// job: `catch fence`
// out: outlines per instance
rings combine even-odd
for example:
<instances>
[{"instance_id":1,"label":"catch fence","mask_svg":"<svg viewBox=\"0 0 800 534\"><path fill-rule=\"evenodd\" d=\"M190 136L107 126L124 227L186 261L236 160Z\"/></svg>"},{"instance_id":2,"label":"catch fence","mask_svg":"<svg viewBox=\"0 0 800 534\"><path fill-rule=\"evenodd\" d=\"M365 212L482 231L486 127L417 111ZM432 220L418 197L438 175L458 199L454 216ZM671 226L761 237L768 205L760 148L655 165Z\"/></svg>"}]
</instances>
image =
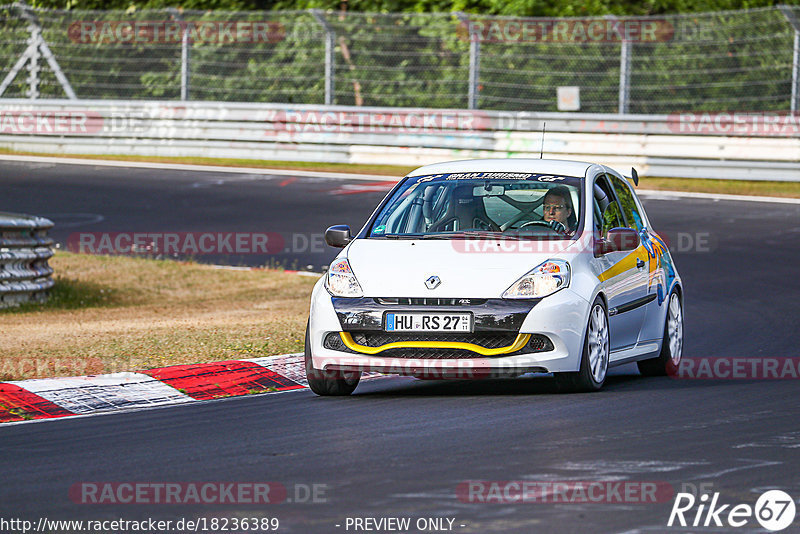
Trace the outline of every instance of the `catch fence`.
<instances>
[{"instance_id":1,"label":"catch fence","mask_svg":"<svg viewBox=\"0 0 800 534\"><path fill-rule=\"evenodd\" d=\"M198 101L393 107L411 107L543 112L574 111L593 113L665 114L686 111L798 111L800 77L800 7L783 6L737 11L653 17L608 17L559 19L491 17L457 13L374 14L310 11L261 11L239 12L177 10L67 11L32 9L23 3L0 7L0 97L39 99Z\"/></svg>"}]
</instances>

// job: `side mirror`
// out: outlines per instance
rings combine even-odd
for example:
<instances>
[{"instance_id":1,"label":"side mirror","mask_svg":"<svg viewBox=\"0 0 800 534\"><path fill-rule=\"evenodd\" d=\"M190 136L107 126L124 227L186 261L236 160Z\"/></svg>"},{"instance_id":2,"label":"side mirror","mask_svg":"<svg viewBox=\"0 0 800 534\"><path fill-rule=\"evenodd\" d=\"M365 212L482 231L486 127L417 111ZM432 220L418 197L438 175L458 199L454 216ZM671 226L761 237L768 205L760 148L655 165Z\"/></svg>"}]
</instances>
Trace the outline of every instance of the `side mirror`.
<instances>
[{"instance_id":1,"label":"side mirror","mask_svg":"<svg viewBox=\"0 0 800 534\"><path fill-rule=\"evenodd\" d=\"M328 245L333 247L342 248L346 246L352 239L350 227L346 225L336 225L328 228L325 233L325 240Z\"/></svg>"},{"instance_id":2,"label":"side mirror","mask_svg":"<svg viewBox=\"0 0 800 534\"><path fill-rule=\"evenodd\" d=\"M606 238L596 241L595 248L595 255L597 256L613 252L632 251L639 247L640 241L638 232L635 229L618 227L609 230Z\"/></svg>"}]
</instances>

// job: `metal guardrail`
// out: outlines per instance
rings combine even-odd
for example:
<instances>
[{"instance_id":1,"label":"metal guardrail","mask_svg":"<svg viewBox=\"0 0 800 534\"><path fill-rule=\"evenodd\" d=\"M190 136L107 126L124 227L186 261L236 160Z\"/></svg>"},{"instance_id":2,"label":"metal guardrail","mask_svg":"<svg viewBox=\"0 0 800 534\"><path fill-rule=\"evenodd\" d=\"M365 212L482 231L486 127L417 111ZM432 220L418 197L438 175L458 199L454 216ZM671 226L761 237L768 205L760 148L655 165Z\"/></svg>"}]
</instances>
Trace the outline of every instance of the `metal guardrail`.
<instances>
[{"instance_id":1,"label":"metal guardrail","mask_svg":"<svg viewBox=\"0 0 800 534\"><path fill-rule=\"evenodd\" d=\"M647 115L511 112L497 111L199 102L81 101L0 99L0 147L12 150L48 153L192 157L412 165L459 159L491 157L539 157L541 148L547 157L594 161L622 168L634 166L645 176L800 181L800 116L743 114L726 117L687 114ZM542 127L547 126L542 146Z\"/></svg>"},{"instance_id":2,"label":"metal guardrail","mask_svg":"<svg viewBox=\"0 0 800 534\"><path fill-rule=\"evenodd\" d=\"M55 224L46 218L12 213L0 212L0 308L6 308L30 301L43 301L47 299L47 292L55 284L51 276L54 270L48 265L48 261L53 255L53 239L47 235L49 229Z\"/></svg>"}]
</instances>

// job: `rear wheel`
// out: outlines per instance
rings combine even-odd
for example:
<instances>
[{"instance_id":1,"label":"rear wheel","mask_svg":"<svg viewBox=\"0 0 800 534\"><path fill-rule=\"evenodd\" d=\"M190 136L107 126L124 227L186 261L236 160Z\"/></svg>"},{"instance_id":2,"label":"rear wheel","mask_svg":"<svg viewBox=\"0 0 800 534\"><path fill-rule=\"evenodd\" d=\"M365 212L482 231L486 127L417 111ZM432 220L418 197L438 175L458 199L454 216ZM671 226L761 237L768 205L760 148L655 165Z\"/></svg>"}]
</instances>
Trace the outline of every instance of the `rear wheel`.
<instances>
[{"instance_id":1,"label":"rear wheel","mask_svg":"<svg viewBox=\"0 0 800 534\"><path fill-rule=\"evenodd\" d=\"M313 367L309 330L307 325L305 340L305 347L304 354L306 375L309 387L316 394L322 396L337 396L350 395L355 389L360 381L361 373L357 372L329 371L320 370Z\"/></svg>"},{"instance_id":2,"label":"rear wheel","mask_svg":"<svg viewBox=\"0 0 800 534\"><path fill-rule=\"evenodd\" d=\"M640 373L646 376L661 376L677 374L678 369L682 355L683 335L682 302L677 291L673 290L669 298L661 351L658 357L637 362Z\"/></svg>"},{"instance_id":3,"label":"rear wheel","mask_svg":"<svg viewBox=\"0 0 800 534\"><path fill-rule=\"evenodd\" d=\"M599 296L594 302L590 310L580 367L579 372L559 373L555 375L560 385L570 391L584 391L588 392L600 390L604 384L608 368L610 343L607 311L602 300Z\"/></svg>"}]
</instances>

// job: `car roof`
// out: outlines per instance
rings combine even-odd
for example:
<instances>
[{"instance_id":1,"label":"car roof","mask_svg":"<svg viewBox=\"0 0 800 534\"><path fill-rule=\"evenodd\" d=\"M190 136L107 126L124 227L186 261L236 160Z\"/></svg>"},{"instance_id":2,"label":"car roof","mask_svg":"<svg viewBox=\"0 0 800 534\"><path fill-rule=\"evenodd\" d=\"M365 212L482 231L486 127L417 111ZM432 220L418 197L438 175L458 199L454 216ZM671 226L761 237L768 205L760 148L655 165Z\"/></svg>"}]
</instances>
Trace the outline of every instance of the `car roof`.
<instances>
[{"instance_id":1,"label":"car roof","mask_svg":"<svg viewBox=\"0 0 800 534\"><path fill-rule=\"evenodd\" d=\"M523 172L541 174L548 174L579 177L584 177L588 169L596 164L576 161L545 159L521 158L514 158L498 159L477 159L456 161L432 164L420 167L411 172L407 176L421 176L430 174L472 172Z\"/></svg>"}]
</instances>

